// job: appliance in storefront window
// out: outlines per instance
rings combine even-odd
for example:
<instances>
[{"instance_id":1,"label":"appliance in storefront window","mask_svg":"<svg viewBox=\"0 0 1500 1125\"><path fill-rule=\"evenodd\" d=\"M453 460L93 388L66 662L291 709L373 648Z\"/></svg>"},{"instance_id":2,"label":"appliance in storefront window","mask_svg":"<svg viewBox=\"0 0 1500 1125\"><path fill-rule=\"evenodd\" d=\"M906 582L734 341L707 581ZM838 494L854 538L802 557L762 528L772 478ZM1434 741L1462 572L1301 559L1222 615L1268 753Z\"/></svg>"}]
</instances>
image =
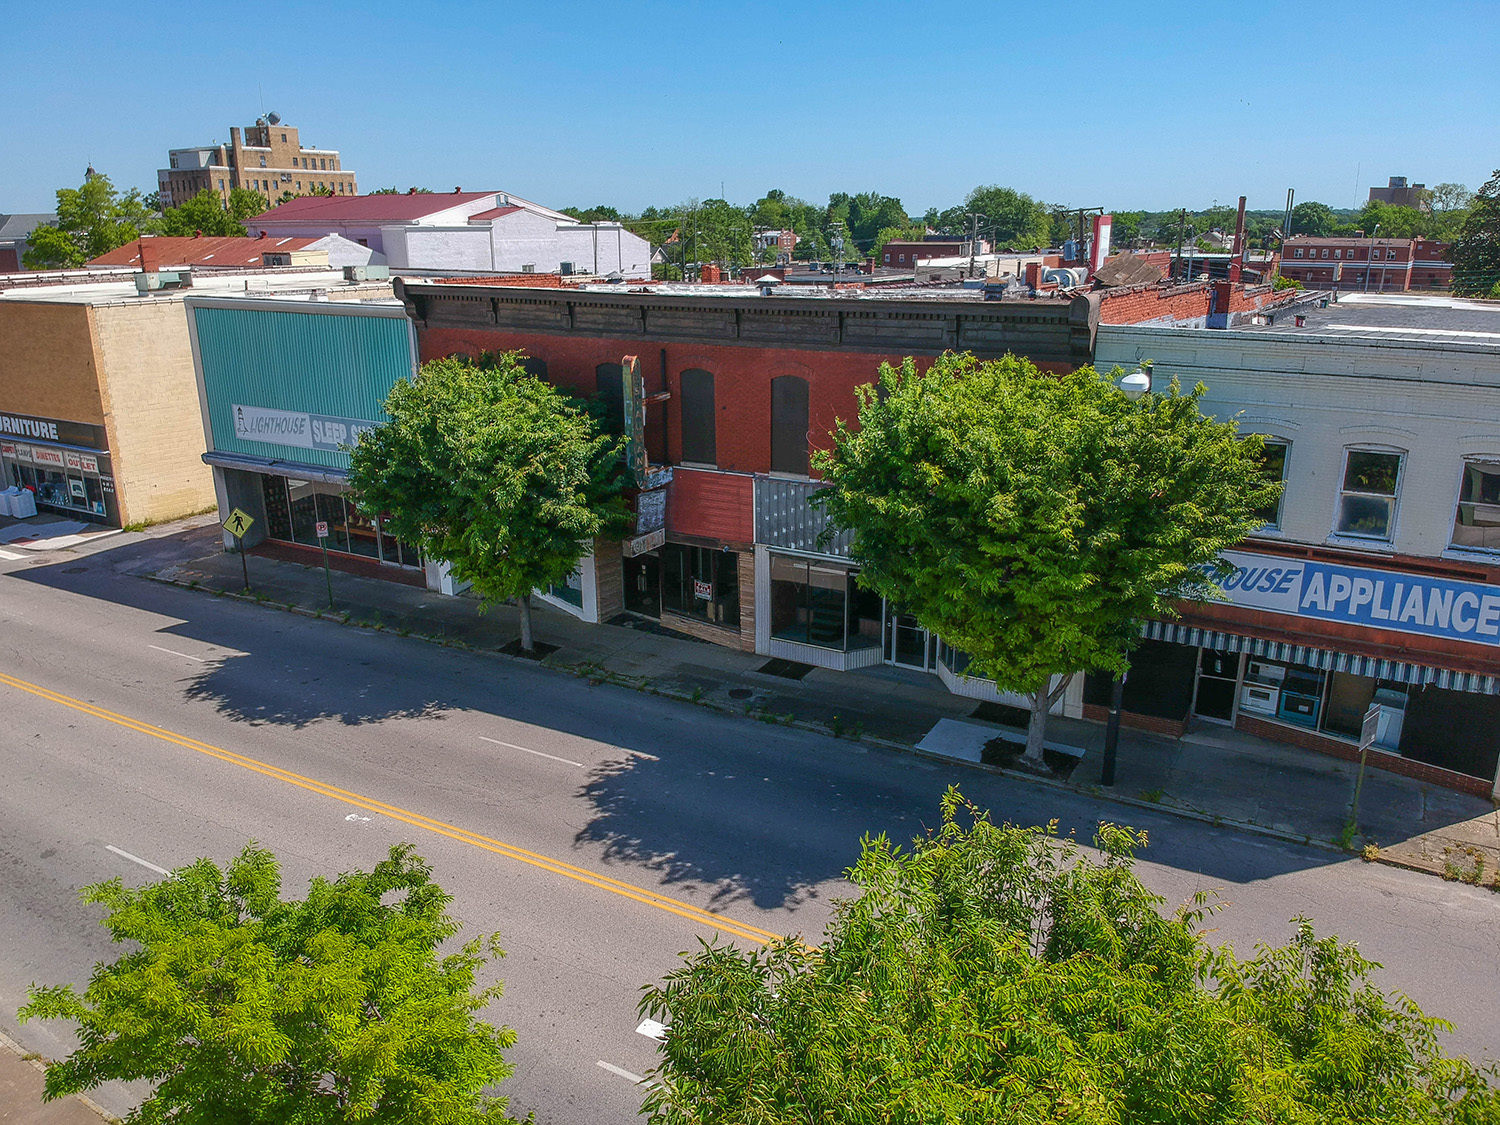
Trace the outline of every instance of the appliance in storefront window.
<instances>
[{"instance_id":1,"label":"appliance in storefront window","mask_svg":"<svg viewBox=\"0 0 1500 1125\"><path fill-rule=\"evenodd\" d=\"M1374 694L1371 705L1378 710L1376 736L1373 747L1390 752L1398 752L1408 696L1405 691L1391 688L1380 688Z\"/></svg>"},{"instance_id":2,"label":"appliance in storefront window","mask_svg":"<svg viewBox=\"0 0 1500 1125\"><path fill-rule=\"evenodd\" d=\"M1277 713L1280 697L1280 689L1269 685L1247 682L1242 686L1240 705L1241 711L1260 715L1273 716Z\"/></svg>"},{"instance_id":3,"label":"appliance in storefront window","mask_svg":"<svg viewBox=\"0 0 1500 1125\"><path fill-rule=\"evenodd\" d=\"M1323 686L1323 673L1314 669L1291 667L1286 669L1277 712L1277 716L1284 721L1311 728L1316 730L1320 714Z\"/></svg>"}]
</instances>

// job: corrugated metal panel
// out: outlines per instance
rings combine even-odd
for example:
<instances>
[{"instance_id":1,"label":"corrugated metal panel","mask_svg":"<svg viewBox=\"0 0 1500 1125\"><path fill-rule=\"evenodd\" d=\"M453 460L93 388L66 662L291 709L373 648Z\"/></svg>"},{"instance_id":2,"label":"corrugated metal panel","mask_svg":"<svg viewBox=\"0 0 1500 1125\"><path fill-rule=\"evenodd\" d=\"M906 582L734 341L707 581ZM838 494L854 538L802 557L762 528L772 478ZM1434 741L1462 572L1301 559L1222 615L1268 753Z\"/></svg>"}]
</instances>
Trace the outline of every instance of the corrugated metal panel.
<instances>
[{"instance_id":1,"label":"corrugated metal panel","mask_svg":"<svg viewBox=\"0 0 1500 1125\"><path fill-rule=\"evenodd\" d=\"M824 544L818 541L828 525L825 510L808 502L825 484L759 476L755 480L755 541L766 545L841 558L848 558L852 533L846 531L833 536Z\"/></svg>"},{"instance_id":2,"label":"corrugated metal panel","mask_svg":"<svg viewBox=\"0 0 1500 1125\"><path fill-rule=\"evenodd\" d=\"M387 420L381 405L394 383L412 373L411 323L405 318L361 313L356 305L334 313L326 303L314 311L192 306L204 387L208 401L211 448L270 458L291 458L312 464L347 469L349 456L338 450L296 448L240 438L235 435L232 408L235 404L377 422Z\"/></svg>"},{"instance_id":3,"label":"corrugated metal panel","mask_svg":"<svg viewBox=\"0 0 1500 1125\"><path fill-rule=\"evenodd\" d=\"M1153 620L1143 624L1142 638L1209 648L1229 652L1246 652L1252 655L1309 667L1416 685L1430 684L1451 690L1500 695L1500 677L1458 671L1230 634Z\"/></svg>"}]
</instances>

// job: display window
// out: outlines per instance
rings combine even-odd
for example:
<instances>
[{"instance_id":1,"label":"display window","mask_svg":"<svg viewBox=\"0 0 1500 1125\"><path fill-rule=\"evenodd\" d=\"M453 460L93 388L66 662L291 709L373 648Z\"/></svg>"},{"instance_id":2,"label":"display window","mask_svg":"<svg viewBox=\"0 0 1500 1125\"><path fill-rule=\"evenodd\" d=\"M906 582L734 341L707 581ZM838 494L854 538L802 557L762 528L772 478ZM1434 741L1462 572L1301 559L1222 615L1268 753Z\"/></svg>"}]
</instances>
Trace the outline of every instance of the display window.
<instances>
[{"instance_id":1,"label":"display window","mask_svg":"<svg viewBox=\"0 0 1500 1125\"><path fill-rule=\"evenodd\" d=\"M668 542L661 550L663 563L662 608L724 627L738 628L740 621L738 566L740 556L734 552Z\"/></svg>"},{"instance_id":2,"label":"display window","mask_svg":"<svg viewBox=\"0 0 1500 1125\"><path fill-rule=\"evenodd\" d=\"M1402 721L1408 698L1408 685L1349 673L1256 658L1248 659L1240 700L1240 713L1263 717L1347 739L1359 739L1365 715L1377 703L1382 709L1381 727L1374 746L1391 752L1399 749Z\"/></svg>"},{"instance_id":3,"label":"display window","mask_svg":"<svg viewBox=\"0 0 1500 1125\"><path fill-rule=\"evenodd\" d=\"M770 557L771 630L773 638L843 651L881 645L882 603L878 595L860 589L854 580L855 568L814 560L774 554Z\"/></svg>"},{"instance_id":4,"label":"display window","mask_svg":"<svg viewBox=\"0 0 1500 1125\"><path fill-rule=\"evenodd\" d=\"M346 489L334 484L262 475L261 479L267 538L313 547L325 546L329 551L377 560L394 565L416 568L424 565L420 551L386 531L382 523L360 511ZM327 524L327 541L320 541L316 527L319 522Z\"/></svg>"}]
</instances>

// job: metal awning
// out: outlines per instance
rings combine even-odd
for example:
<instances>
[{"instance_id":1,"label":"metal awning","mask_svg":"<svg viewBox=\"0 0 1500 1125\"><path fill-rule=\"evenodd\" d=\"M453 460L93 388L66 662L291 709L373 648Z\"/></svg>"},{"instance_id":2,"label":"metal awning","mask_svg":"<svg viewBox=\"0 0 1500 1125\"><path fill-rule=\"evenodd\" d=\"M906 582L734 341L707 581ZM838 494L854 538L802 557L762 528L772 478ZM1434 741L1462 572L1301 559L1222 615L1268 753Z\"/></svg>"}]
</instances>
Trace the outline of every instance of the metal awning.
<instances>
[{"instance_id":1,"label":"metal awning","mask_svg":"<svg viewBox=\"0 0 1500 1125\"><path fill-rule=\"evenodd\" d=\"M263 458L249 455L207 451L200 458L208 465L275 476L345 486L348 482L348 475L346 470L279 459Z\"/></svg>"},{"instance_id":2,"label":"metal awning","mask_svg":"<svg viewBox=\"0 0 1500 1125\"><path fill-rule=\"evenodd\" d=\"M1443 689L1495 695L1500 695L1500 677L1335 651L1311 646L1299 645L1153 620L1144 623L1141 636L1145 639L1203 647L1233 653L1244 652L1251 655L1303 666L1420 686L1430 684Z\"/></svg>"}]
</instances>

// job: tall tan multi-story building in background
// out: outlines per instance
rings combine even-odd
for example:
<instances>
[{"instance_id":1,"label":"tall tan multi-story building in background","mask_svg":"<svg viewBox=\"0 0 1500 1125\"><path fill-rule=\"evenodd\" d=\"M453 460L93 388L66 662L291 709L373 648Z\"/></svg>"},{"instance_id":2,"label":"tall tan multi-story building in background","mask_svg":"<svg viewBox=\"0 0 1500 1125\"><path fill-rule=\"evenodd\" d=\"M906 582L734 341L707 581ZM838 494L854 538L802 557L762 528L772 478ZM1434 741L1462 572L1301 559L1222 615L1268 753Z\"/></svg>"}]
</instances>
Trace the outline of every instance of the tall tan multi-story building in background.
<instances>
[{"instance_id":1,"label":"tall tan multi-story building in background","mask_svg":"<svg viewBox=\"0 0 1500 1125\"><path fill-rule=\"evenodd\" d=\"M245 128L231 127L230 142L169 150L169 167L158 171L159 200L163 208L180 205L206 188L215 192L227 203L231 189L242 188L259 192L273 205L285 195L303 196L321 192L342 195L358 195L355 172L342 168L339 150L303 146L296 128L287 125L273 112Z\"/></svg>"}]
</instances>

